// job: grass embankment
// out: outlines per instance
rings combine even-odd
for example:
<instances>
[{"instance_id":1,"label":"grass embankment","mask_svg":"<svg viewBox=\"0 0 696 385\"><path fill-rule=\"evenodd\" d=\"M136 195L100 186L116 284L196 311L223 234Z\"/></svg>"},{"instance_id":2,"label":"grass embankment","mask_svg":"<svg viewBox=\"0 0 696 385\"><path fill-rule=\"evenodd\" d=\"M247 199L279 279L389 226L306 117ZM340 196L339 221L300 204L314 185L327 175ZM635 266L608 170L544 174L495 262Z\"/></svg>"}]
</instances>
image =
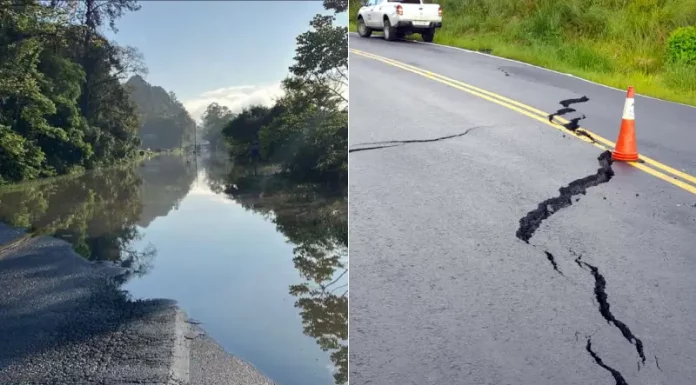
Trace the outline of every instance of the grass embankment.
<instances>
[{"instance_id":1,"label":"grass embankment","mask_svg":"<svg viewBox=\"0 0 696 385\"><path fill-rule=\"evenodd\" d=\"M673 63L668 58L667 42L672 32L680 27L696 25L696 0L438 0L444 9L443 26L435 35L435 43L491 53L497 56L518 60L562 72L621 89L633 86L641 94L696 106L696 65ZM359 1L351 0L350 30L354 32ZM416 39L420 39L420 35L412 35Z\"/></svg>"}]
</instances>

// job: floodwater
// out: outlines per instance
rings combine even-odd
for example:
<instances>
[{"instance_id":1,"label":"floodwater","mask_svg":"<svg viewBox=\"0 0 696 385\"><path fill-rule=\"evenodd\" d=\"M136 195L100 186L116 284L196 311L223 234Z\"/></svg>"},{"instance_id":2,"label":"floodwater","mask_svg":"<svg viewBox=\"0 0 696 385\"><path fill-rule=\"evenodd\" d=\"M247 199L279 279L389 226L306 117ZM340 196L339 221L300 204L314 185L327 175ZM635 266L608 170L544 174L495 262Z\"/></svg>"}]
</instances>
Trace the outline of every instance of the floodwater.
<instances>
[{"instance_id":1,"label":"floodwater","mask_svg":"<svg viewBox=\"0 0 696 385\"><path fill-rule=\"evenodd\" d=\"M250 170L232 166L219 158L205 155L197 159L167 156L156 157L139 165L98 171L80 177L24 186L0 193L0 221L56 236L70 242L78 253L87 259L112 261L124 267L123 286L135 298L168 298L176 300L192 319L201 323L207 333L231 353L247 361L280 385L326 385L347 383L347 203L344 193L321 190L312 186L298 186L274 176L267 170Z\"/></svg>"}]
</instances>

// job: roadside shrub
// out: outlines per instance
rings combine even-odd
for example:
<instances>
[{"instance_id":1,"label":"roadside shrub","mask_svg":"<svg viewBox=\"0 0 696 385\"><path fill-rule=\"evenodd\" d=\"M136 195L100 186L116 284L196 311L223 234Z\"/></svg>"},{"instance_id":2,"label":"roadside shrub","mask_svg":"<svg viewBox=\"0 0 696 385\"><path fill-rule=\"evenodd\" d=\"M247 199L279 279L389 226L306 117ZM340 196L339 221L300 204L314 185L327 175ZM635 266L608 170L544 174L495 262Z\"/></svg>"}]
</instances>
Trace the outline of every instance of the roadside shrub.
<instances>
[{"instance_id":1,"label":"roadside shrub","mask_svg":"<svg viewBox=\"0 0 696 385\"><path fill-rule=\"evenodd\" d=\"M668 57L670 62L688 65L696 65L696 26L678 28L672 32L668 40Z\"/></svg>"}]
</instances>

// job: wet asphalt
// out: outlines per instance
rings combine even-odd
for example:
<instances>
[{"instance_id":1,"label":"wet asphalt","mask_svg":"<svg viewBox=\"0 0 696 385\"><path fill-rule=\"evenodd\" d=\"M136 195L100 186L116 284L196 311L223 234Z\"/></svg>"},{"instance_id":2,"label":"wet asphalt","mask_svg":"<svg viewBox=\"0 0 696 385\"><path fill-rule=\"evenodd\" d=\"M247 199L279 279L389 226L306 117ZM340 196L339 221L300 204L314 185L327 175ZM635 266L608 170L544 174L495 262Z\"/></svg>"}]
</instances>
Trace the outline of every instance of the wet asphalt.
<instances>
[{"instance_id":1,"label":"wet asphalt","mask_svg":"<svg viewBox=\"0 0 696 385\"><path fill-rule=\"evenodd\" d=\"M610 163L600 149L511 110L427 78L351 53L350 58L350 250L351 256L350 341L350 384L676 384L693 384L696 377L696 279L696 196L626 164ZM611 140L615 140L626 93L524 65L433 45L365 39L350 35L351 48L380 55L460 80L549 112L562 108L558 101L586 96L589 100L571 106L587 117L580 124ZM696 109L638 96L636 106L639 151L694 176L696 172L696 134L688 123L696 118ZM649 130L651 122L661 122L660 130Z\"/></svg>"},{"instance_id":2,"label":"wet asphalt","mask_svg":"<svg viewBox=\"0 0 696 385\"><path fill-rule=\"evenodd\" d=\"M6 250L0 254L0 384L107 384L144 382L155 384L166 384L173 362L172 353L176 339L176 309L170 301L149 301L133 302L106 278L113 274L108 268L92 264L77 256L66 242L41 236L11 250ZM2 224L0 234L11 234L15 231Z\"/></svg>"},{"instance_id":3,"label":"wet asphalt","mask_svg":"<svg viewBox=\"0 0 696 385\"><path fill-rule=\"evenodd\" d=\"M90 384L119 385L138 384L161 385L208 385L221 384L264 385L273 383L252 366L228 354L198 326L193 324L175 302L166 299L134 300L116 284L120 270L113 266L88 262L75 253L67 242L46 236L33 238L12 248L5 248L23 236L23 231L0 224L0 334L0 384Z\"/></svg>"}]
</instances>

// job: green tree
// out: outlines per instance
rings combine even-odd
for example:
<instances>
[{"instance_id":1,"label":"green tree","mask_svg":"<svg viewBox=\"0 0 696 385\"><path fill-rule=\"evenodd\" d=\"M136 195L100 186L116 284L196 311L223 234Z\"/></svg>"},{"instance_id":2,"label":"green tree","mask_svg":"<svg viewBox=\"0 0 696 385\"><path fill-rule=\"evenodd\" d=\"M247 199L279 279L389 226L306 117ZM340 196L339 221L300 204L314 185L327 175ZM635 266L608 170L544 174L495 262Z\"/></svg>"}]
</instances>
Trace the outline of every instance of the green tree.
<instances>
[{"instance_id":1,"label":"green tree","mask_svg":"<svg viewBox=\"0 0 696 385\"><path fill-rule=\"evenodd\" d=\"M211 103L206 109L206 110L202 116L202 121L203 139L209 141L211 145L217 148L224 143L223 129L235 116L226 106L222 106L217 103Z\"/></svg>"},{"instance_id":2,"label":"green tree","mask_svg":"<svg viewBox=\"0 0 696 385\"><path fill-rule=\"evenodd\" d=\"M272 123L282 112L283 108L282 104L277 104L272 107L268 107L257 105L246 108L227 123L223 129L223 133L231 149L232 154L240 161L248 159L251 144L259 139L260 132L263 127Z\"/></svg>"},{"instance_id":3,"label":"green tree","mask_svg":"<svg viewBox=\"0 0 696 385\"><path fill-rule=\"evenodd\" d=\"M347 103L347 98L344 93L348 80L347 68L348 64L348 57L347 53L348 41L347 28L333 25L336 17L329 15L316 15L310 24L313 29L303 33L297 37L295 64L290 67L291 74L298 78L294 82L286 83L285 87L309 86L326 90L335 98Z\"/></svg>"},{"instance_id":4,"label":"green tree","mask_svg":"<svg viewBox=\"0 0 696 385\"><path fill-rule=\"evenodd\" d=\"M228 124L223 133L232 145L232 154L238 158L245 158L252 140L259 140L263 156L266 160L282 165L282 170L296 180L340 184L347 184L347 103L346 90L348 78L347 28L334 25L335 15L316 15L310 23L311 29L297 36L296 55L288 78L283 81L284 96L271 108L257 107L247 109ZM345 12L348 5L346 0L325 0L324 6L335 13Z\"/></svg>"},{"instance_id":5,"label":"green tree","mask_svg":"<svg viewBox=\"0 0 696 385\"><path fill-rule=\"evenodd\" d=\"M83 91L80 105L83 112L88 119L92 116L93 112L91 104L92 96L92 92L98 90L97 86L99 82L95 78L102 56L92 49L96 46L102 46L104 43L103 38L98 32L98 28L107 22L112 32L117 32L115 21L129 11L136 11L140 9L140 5L138 5L136 0L85 0L78 3L77 12L76 16L81 23L82 27L82 46L80 62L85 72L85 77L82 89Z\"/></svg>"},{"instance_id":6,"label":"green tree","mask_svg":"<svg viewBox=\"0 0 696 385\"><path fill-rule=\"evenodd\" d=\"M342 13L347 11L348 9L349 4L348 0L324 0L323 2L325 9L329 10L333 10L337 13Z\"/></svg>"},{"instance_id":7,"label":"green tree","mask_svg":"<svg viewBox=\"0 0 696 385\"><path fill-rule=\"evenodd\" d=\"M142 56L133 47L121 47L106 40L96 29L106 21L115 29L114 22L123 12L137 8L132 1L87 2L67 1L41 2L34 0L0 0L0 184L15 182L71 172L128 159L134 155L139 142L137 133L138 123L134 107L120 81L133 72L144 71Z\"/></svg>"},{"instance_id":8,"label":"green tree","mask_svg":"<svg viewBox=\"0 0 696 385\"><path fill-rule=\"evenodd\" d=\"M83 75L79 66L54 53L64 48L63 32L60 25L45 20L54 20L57 15L53 9L28 1L13 4L9 1L2 1L0 7L0 135L3 139L0 143L0 184L4 181L14 182L69 171L91 155L90 148L81 140L86 126L76 107L76 99L79 95L79 87L75 83L80 81ZM48 149L52 152L50 157L45 156Z\"/></svg>"}]
</instances>

